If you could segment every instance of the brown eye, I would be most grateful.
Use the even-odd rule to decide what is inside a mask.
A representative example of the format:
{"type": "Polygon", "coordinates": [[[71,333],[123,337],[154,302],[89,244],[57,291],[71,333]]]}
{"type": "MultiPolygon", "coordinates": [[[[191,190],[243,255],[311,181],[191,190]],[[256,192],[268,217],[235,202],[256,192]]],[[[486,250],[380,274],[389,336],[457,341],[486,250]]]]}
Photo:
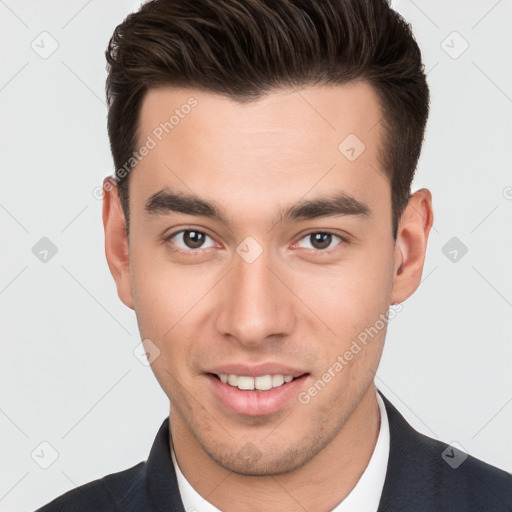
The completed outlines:
{"type": "Polygon", "coordinates": [[[328,233],[316,233],[308,236],[310,236],[310,238],[312,246],[316,249],[324,249],[328,248],[331,243],[332,239],[332,235],[328,233]]]}
{"type": "Polygon", "coordinates": [[[324,251],[327,249],[334,247],[333,242],[338,241],[342,241],[342,238],[339,236],[331,233],[323,232],[314,232],[316,233],[311,233],[302,238],[299,243],[306,241],[307,246],[301,245],[303,247],[313,249],[319,251],[324,251]]]}
{"type": "Polygon", "coordinates": [[[200,248],[204,242],[206,234],[196,231],[185,231],[183,237],[183,241],[188,248],[195,249],[200,248]]]}
{"type": "Polygon", "coordinates": [[[189,253],[193,250],[210,248],[214,246],[215,242],[206,233],[195,230],[181,230],[181,231],[174,233],[167,238],[167,240],[175,245],[182,250],[190,250],[189,253]],[[205,244],[209,238],[210,242],[209,245],[205,245],[205,244]]]}

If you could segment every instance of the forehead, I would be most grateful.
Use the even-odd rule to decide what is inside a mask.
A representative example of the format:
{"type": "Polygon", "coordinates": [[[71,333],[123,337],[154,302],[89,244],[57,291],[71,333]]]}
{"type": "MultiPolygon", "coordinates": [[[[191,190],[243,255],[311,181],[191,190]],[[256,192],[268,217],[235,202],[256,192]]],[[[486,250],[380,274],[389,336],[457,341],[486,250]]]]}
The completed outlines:
{"type": "MultiPolygon", "coordinates": [[[[156,137],[170,135],[176,139],[194,132],[198,137],[207,136],[209,140],[202,140],[202,145],[222,139],[223,146],[231,146],[241,150],[238,143],[243,142],[246,150],[254,150],[266,142],[274,145],[277,141],[282,149],[293,149],[305,142],[317,143],[320,139],[336,149],[345,136],[352,134],[369,143],[373,141],[370,134],[379,122],[382,116],[379,100],[373,87],[367,82],[359,81],[341,85],[277,89],[256,100],[242,103],[222,95],[198,90],[163,87],[149,90],[143,99],[140,115],[140,132],[144,135],[153,133],[156,137]],[[279,133],[279,141],[273,138],[279,133]]],[[[316,157],[315,152],[309,152],[316,157]]]]}
{"type": "Polygon", "coordinates": [[[166,87],[150,90],[145,97],[140,111],[139,146],[151,146],[132,172],[130,192],[142,201],[164,187],[224,202],[245,201],[258,200],[260,205],[282,203],[324,191],[343,191],[370,204],[381,197],[389,198],[389,184],[383,172],[380,160],[381,110],[376,93],[368,83],[359,82],[338,86],[321,86],[276,90],[257,100],[247,103],[241,103],[221,95],[197,90],[166,87]]]}

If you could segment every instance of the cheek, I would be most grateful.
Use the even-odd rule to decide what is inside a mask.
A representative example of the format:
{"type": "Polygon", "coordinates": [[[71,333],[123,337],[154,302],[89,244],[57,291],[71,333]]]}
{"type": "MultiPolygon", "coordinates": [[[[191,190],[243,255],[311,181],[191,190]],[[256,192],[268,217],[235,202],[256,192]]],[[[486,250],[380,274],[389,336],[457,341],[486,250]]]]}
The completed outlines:
{"type": "Polygon", "coordinates": [[[160,385],[173,404],[181,404],[180,409],[185,412],[190,406],[184,398],[183,390],[189,387],[189,381],[188,366],[185,362],[190,359],[190,351],[193,347],[190,322],[194,304],[199,300],[200,290],[192,291],[184,290],[185,284],[184,279],[180,277],[180,272],[168,267],[164,273],[158,266],[150,264],[146,268],[139,260],[140,266],[135,265],[132,274],[132,282],[135,310],[141,338],[145,340],[151,340],[149,354],[153,349],[157,355],[151,362],[151,369],[160,385]]]}
{"type": "Polygon", "coordinates": [[[135,310],[142,339],[149,339],[160,349],[160,355],[151,365],[154,373],[165,390],[164,382],[171,384],[174,376],[181,382],[189,378],[195,352],[204,348],[205,310],[212,295],[212,290],[224,272],[208,270],[200,265],[180,265],[170,262],[166,252],[160,249],[151,251],[146,246],[137,251],[134,246],[131,264],[131,276],[135,310]]]}
{"type": "Polygon", "coordinates": [[[358,334],[361,330],[374,324],[381,314],[386,312],[389,306],[392,286],[393,253],[389,251],[389,255],[383,252],[383,256],[377,257],[371,251],[365,250],[356,255],[339,265],[329,268],[319,268],[314,271],[296,273],[295,282],[300,285],[299,289],[305,303],[318,317],[316,321],[321,320],[329,329],[331,335],[335,335],[341,343],[345,343],[358,334]]]}
{"type": "Polygon", "coordinates": [[[169,262],[165,252],[160,248],[153,250],[146,248],[138,250],[135,246],[132,251],[130,267],[134,304],[142,336],[161,338],[169,336],[180,322],[201,298],[207,290],[207,283],[196,276],[201,273],[196,270],[195,273],[169,262]]]}
{"type": "Polygon", "coordinates": [[[172,362],[184,358],[180,352],[184,348],[175,342],[184,337],[177,334],[186,322],[187,314],[200,297],[200,292],[197,288],[191,287],[179,270],[163,262],[159,262],[154,256],[144,252],[134,253],[131,263],[131,278],[135,311],[140,333],[142,339],[148,339],[157,346],[160,352],[158,357],[151,365],[158,379],[163,378],[167,380],[163,372],[172,368],[172,362]]]}

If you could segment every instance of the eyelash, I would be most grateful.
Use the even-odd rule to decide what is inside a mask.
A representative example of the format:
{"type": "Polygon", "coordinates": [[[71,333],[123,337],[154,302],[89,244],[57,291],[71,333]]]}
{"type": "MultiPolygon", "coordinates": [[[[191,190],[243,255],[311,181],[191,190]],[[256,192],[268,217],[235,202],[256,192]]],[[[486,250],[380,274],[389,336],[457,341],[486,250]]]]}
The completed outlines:
{"type": "MultiPolygon", "coordinates": [[[[299,240],[292,245],[294,246],[303,239],[315,234],[327,234],[339,239],[339,242],[332,249],[312,249],[313,254],[330,254],[336,250],[336,247],[342,243],[347,243],[346,239],[340,235],[329,231],[312,231],[302,236],[299,240]]],[[[213,238],[206,232],[195,229],[183,229],[176,231],[166,237],[163,241],[166,243],[170,242],[175,236],[189,232],[195,232],[206,236],[213,240],[213,238]]],[[[203,249],[201,248],[187,250],[179,248],[173,248],[172,251],[181,255],[188,256],[201,254],[210,248],[203,249]]]]}

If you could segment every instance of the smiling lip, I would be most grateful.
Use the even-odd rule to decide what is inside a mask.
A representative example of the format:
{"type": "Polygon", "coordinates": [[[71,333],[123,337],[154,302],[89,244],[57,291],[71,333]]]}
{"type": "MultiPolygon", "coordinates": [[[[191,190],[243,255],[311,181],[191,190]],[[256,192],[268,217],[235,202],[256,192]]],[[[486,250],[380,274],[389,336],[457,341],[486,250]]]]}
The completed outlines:
{"type": "Polygon", "coordinates": [[[297,396],[309,374],[303,370],[279,364],[267,364],[252,366],[230,364],[216,367],[207,372],[206,376],[209,387],[215,397],[225,409],[232,413],[247,416],[261,416],[275,413],[282,409],[289,401],[297,396]],[[267,390],[242,390],[220,380],[219,375],[232,375],[252,377],[261,377],[267,375],[280,375],[294,377],[291,381],[267,390]]]}
{"type": "Polygon", "coordinates": [[[266,363],[258,365],[250,366],[239,364],[232,364],[222,365],[206,370],[205,373],[218,374],[232,374],[242,376],[247,376],[254,377],[266,375],[277,375],[275,374],[290,375],[293,377],[298,377],[307,372],[303,370],[277,363],[266,363]]]}

